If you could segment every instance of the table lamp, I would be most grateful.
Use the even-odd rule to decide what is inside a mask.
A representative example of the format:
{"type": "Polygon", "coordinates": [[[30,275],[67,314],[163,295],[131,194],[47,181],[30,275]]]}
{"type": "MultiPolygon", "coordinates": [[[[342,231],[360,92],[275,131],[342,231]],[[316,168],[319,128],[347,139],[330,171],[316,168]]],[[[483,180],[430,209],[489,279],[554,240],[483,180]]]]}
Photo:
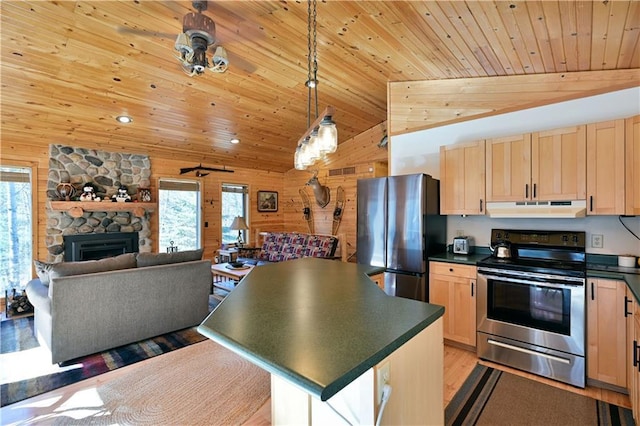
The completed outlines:
{"type": "Polygon", "coordinates": [[[230,227],[231,230],[238,230],[238,237],[237,239],[238,243],[238,247],[243,247],[242,232],[244,230],[248,230],[249,228],[246,223],[244,217],[236,216],[233,221],[230,227]]]}

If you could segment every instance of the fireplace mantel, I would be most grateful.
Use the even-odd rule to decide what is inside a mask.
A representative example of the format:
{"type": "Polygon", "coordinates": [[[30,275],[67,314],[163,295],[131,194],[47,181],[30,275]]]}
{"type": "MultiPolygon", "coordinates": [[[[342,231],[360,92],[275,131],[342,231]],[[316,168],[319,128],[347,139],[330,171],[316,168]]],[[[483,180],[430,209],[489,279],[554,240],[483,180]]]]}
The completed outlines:
{"type": "Polygon", "coordinates": [[[137,217],[143,217],[147,211],[154,211],[157,207],[157,203],[147,202],[117,202],[103,201],[99,202],[83,201],[49,201],[50,209],[57,211],[66,211],[70,216],[75,218],[82,217],[85,211],[96,212],[111,212],[113,211],[120,212],[124,211],[131,212],[137,217]]]}

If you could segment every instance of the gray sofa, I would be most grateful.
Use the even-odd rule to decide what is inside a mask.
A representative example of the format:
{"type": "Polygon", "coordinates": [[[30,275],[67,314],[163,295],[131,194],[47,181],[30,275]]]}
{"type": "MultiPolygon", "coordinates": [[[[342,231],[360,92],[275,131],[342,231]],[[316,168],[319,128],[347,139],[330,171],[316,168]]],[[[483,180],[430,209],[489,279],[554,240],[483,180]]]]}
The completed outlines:
{"type": "Polygon", "coordinates": [[[26,293],[35,310],[34,327],[38,342],[50,350],[52,363],[57,363],[193,326],[200,324],[208,313],[208,301],[211,285],[211,264],[209,260],[184,260],[190,258],[202,259],[202,250],[197,250],[190,257],[187,252],[178,252],[179,256],[160,254],[126,254],[112,258],[95,261],[40,264],[38,270],[39,278],[27,283],[26,293]]]}

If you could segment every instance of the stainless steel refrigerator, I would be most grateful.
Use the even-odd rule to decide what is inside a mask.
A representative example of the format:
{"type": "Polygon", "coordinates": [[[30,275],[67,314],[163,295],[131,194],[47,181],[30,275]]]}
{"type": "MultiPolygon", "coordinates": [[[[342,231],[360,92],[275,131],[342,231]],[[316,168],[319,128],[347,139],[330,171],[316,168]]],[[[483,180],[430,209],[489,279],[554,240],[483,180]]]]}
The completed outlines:
{"type": "Polygon", "coordinates": [[[439,181],[426,174],[409,175],[357,180],[357,241],[356,254],[358,263],[385,267],[385,291],[391,295],[419,300],[428,301],[428,255],[446,251],[446,216],[439,215],[439,181]]]}

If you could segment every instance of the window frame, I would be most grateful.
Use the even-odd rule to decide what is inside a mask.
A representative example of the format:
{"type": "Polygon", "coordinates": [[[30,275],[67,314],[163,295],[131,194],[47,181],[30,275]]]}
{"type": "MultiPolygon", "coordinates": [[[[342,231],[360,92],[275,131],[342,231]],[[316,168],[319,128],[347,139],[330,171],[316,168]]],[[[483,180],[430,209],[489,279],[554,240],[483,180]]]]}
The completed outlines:
{"type": "MultiPolygon", "coordinates": [[[[220,240],[221,244],[232,244],[237,242],[237,236],[231,241],[225,241],[224,236],[223,217],[224,207],[223,196],[224,192],[239,193],[240,191],[225,191],[225,187],[233,187],[242,188],[241,191],[244,194],[242,202],[245,221],[248,227],[250,228],[250,188],[249,184],[226,182],[222,182],[220,186],[220,225],[219,229],[220,233],[220,240]]],[[[249,230],[242,231],[242,237],[245,245],[249,243],[249,230]]]]}
{"type": "MultiPolygon", "coordinates": [[[[162,225],[160,204],[161,194],[160,196],[162,190],[171,190],[166,188],[162,188],[162,181],[166,183],[170,182],[178,186],[185,185],[183,186],[194,185],[197,189],[197,194],[198,192],[196,209],[197,221],[196,238],[197,244],[196,249],[200,249],[204,247],[204,243],[203,236],[204,232],[203,219],[203,191],[204,184],[199,180],[183,179],[171,177],[158,177],[157,182],[158,193],[157,200],[158,204],[157,227],[158,225],[157,238],[158,252],[163,253],[167,248],[161,246],[161,231],[162,225]]],[[[181,189],[173,189],[177,191],[181,189]]],[[[186,188],[184,191],[188,191],[186,188]]]]}
{"type": "MultiPolygon", "coordinates": [[[[31,243],[31,278],[37,277],[33,260],[40,258],[39,257],[39,236],[40,230],[38,227],[38,211],[39,213],[38,194],[40,193],[38,185],[38,163],[36,162],[16,160],[4,160],[0,159],[0,167],[9,167],[30,169],[31,206],[31,228],[32,232],[31,243]]],[[[0,296],[0,297],[0,298],[4,298],[4,294],[0,296]]]]}

